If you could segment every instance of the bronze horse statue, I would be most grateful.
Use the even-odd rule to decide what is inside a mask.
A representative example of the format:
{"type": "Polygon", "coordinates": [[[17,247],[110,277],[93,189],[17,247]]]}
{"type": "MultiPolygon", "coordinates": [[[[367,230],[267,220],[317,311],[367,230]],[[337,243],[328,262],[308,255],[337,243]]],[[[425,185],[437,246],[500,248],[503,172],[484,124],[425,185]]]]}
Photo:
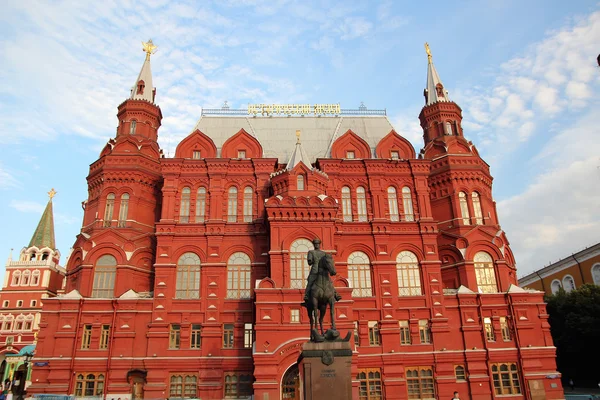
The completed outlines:
{"type": "Polygon", "coordinates": [[[330,276],[337,275],[332,256],[328,254],[320,259],[318,266],[318,275],[310,291],[309,300],[306,305],[310,321],[311,337],[311,341],[316,342],[321,342],[326,339],[331,340],[336,339],[339,335],[335,326],[334,305],[336,300],[334,296],[335,292],[330,276]],[[328,304],[330,309],[331,325],[331,329],[324,333],[323,322],[328,304]],[[320,335],[316,325],[317,317],[320,329],[320,335]]]}

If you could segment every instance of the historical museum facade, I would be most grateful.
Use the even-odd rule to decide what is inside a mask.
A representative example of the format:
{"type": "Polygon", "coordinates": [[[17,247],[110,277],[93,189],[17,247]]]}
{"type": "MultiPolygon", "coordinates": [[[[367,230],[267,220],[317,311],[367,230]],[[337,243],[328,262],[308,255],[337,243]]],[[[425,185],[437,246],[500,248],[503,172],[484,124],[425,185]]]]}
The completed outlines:
{"type": "Polygon", "coordinates": [[[178,144],[174,158],[164,158],[157,141],[162,116],[152,83],[149,42],[145,61],[129,98],[118,106],[118,131],[90,167],[83,225],[67,265],[66,295],[45,301],[36,356],[32,393],[66,393],[81,397],[106,396],[110,398],[294,399],[301,396],[297,359],[309,335],[307,311],[301,306],[308,270],[306,258],[315,238],[321,239],[321,248],[332,255],[337,273],[333,282],[342,299],[336,305],[336,323],[340,333],[353,332],[353,399],[411,399],[450,398],[456,389],[464,398],[487,399],[503,394],[517,398],[562,398],[562,391],[542,293],[518,288],[514,261],[506,235],[499,226],[488,165],[481,159],[474,144],[464,138],[459,106],[450,100],[429,57],[425,106],[419,116],[424,133],[424,147],[418,155],[407,140],[394,131],[384,111],[339,109],[339,105],[255,105],[246,110],[206,110],[192,133],[178,144]]]}
{"type": "Polygon", "coordinates": [[[519,285],[529,288],[542,291],[549,295],[557,293],[562,288],[568,292],[575,289],[584,284],[591,284],[600,285],[600,243],[596,244],[564,258],[519,279],[519,285]]]}
{"type": "Polygon", "coordinates": [[[55,193],[52,189],[49,193],[50,198],[28,246],[23,247],[17,259],[12,260],[12,250],[6,265],[6,270],[0,297],[0,382],[10,381],[24,389],[30,384],[31,365],[28,361],[34,354],[38,332],[43,301],[48,298],[55,297],[62,290],[65,277],[65,269],[59,265],[60,253],[55,247],[52,199],[55,193]]]}

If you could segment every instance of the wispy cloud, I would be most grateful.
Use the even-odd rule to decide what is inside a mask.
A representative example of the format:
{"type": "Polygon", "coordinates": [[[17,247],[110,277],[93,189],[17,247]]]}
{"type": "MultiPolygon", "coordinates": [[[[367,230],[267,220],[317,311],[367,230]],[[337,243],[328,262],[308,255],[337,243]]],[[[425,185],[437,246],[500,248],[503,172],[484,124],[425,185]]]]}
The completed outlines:
{"type": "Polygon", "coordinates": [[[11,173],[9,172],[0,164],[0,188],[4,189],[13,188],[17,186],[18,185],[17,181],[11,173]]]}
{"type": "Polygon", "coordinates": [[[18,201],[16,200],[12,200],[9,205],[12,208],[18,211],[28,213],[36,213],[40,214],[44,211],[45,205],[37,202],[25,200],[18,201]]]}

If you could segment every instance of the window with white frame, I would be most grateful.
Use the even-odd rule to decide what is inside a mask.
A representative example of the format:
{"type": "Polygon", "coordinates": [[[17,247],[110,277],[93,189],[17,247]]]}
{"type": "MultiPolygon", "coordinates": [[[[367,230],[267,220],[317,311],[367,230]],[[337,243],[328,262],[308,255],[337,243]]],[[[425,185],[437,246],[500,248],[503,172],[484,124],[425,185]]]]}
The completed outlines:
{"type": "Polygon", "coordinates": [[[31,272],[30,270],[24,270],[22,274],[21,286],[27,286],[30,284],[31,272]]]}
{"type": "Polygon", "coordinates": [[[464,192],[460,192],[459,195],[459,203],[461,212],[461,216],[463,224],[465,225],[469,225],[470,223],[470,216],[468,206],[466,193],[464,192]]]}
{"type": "Polygon", "coordinates": [[[450,122],[448,121],[446,121],[445,124],[445,131],[446,135],[451,135],[453,134],[452,130],[452,126],[450,122]]]}
{"type": "Polygon", "coordinates": [[[558,293],[562,286],[561,282],[557,279],[554,279],[551,284],[551,288],[552,294],[554,294],[558,293]]]}
{"type": "Polygon", "coordinates": [[[194,150],[192,154],[192,158],[195,159],[199,159],[203,158],[201,156],[201,151],[199,150],[194,150]]]}
{"type": "Polygon", "coordinates": [[[482,225],[483,223],[483,217],[481,205],[480,198],[479,194],[477,192],[473,192],[472,195],[472,201],[473,209],[475,220],[477,225],[482,225]]]}
{"type": "Polygon", "coordinates": [[[418,296],[422,295],[419,266],[417,258],[415,254],[409,251],[401,251],[396,258],[396,264],[398,283],[398,292],[399,296],[418,296]]]}
{"type": "Polygon", "coordinates": [[[227,221],[230,222],[237,222],[237,188],[235,187],[231,187],[228,192],[228,204],[227,221]]]}
{"type": "Polygon", "coordinates": [[[297,178],[297,190],[305,190],[304,177],[303,175],[298,175],[297,178]]]}
{"type": "Polygon", "coordinates": [[[198,299],[200,296],[201,268],[201,264],[199,256],[192,252],[188,252],[180,256],[177,265],[176,290],[175,297],[181,299],[198,299]]]}
{"type": "Polygon", "coordinates": [[[570,275],[565,275],[567,276],[563,277],[562,282],[564,290],[568,293],[576,289],[574,278],[570,275]]]}
{"type": "Polygon", "coordinates": [[[592,265],[591,272],[594,284],[599,285],[600,285],[600,263],[599,263],[592,265]]]}
{"type": "Polygon", "coordinates": [[[306,239],[302,238],[293,242],[290,247],[290,288],[301,289],[305,288],[307,279],[310,272],[310,267],[307,262],[307,254],[309,250],[314,250],[313,243],[306,239]]]}
{"type": "Polygon", "coordinates": [[[249,256],[242,252],[236,252],[230,256],[227,265],[228,280],[227,281],[227,298],[232,299],[250,299],[251,261],[249,256]]]}
{"type": "Polygon", "coordinates": [[[361,222],[366,222],[367,220],[367,215],[366,196],[364,187],[358,187],[356,192],[357,198],[357,213],[358,221],[361,222]]]}
{"type": "Polygon", "coordinates": [[[348,258],[348,276],[351,282],[353,290],[351,294],[355,297],[372,297],[372,287],[370,269],[370,262],[369,258],[364,252],[357,251],[350,254],[348,258]]]}
{"type": "Polygon", "coordinates": [[[110,298],[114,297],[114,289],[117,263],[116,259],[111,255],[103,255],[98,260],[95,267],[93,285],[91,297],[100,298],[110,298]]]}
{"type": "Polygon", "coordinates": [[[243,221],[246,222],[252,222],[253,204],[253,192],[252,187],[245,187],[244,191],[243,204],[243,221]]]}
{"type": "Polygon", "coordinates": [[[104,227],[110,227],[112,221],[114,210],[115,193],[109,193],[107,196],[106,201],[104,217],[104,227]]]}
{"type": "Polygon", "coordinates": [[[293,323],[300,323],[300,310],[298,309],[291,309],[290,312],[290,322],[293,323]]]}
{"type": "Polygon", "coordinates": [[[495,271],[492,257],[487,252],[477,252],[474,257],[474,267],[476,275],[476,279],[480,294],[481,293],[497,293],[498,289],[496,281],[495,271]]]}
{"type": "Polygon", "coordinates": [[[20,285],[21,279],[21,271],[17,270],[13,272],[11,285],[13,286],[17,286],[20,285]]]}
{"type": "Polygon", "coordinates": [[[40,275],[40,271],[38,270],[34,270],[32,274],[31,285],[32,286],[37,286],[39,283],[40,275]]]}
{"type": "Polygon", "coordinates": [[[118,227],[125,227],[126,225],[127,218],[128,214],[128,209],[129,199],[130,197],[128,193],[123,193],[125,194],[121,195],[121,199],[119,213],[118,227]]]}
{"type": "Polygon", "coordinates": [[[205,187],[198,187],[196,196],[195,219],[195,223],[201,223],[205,221],[206,208],[207,196],[207,192],[205,187]]]}
{"type": "Polygon", "coordinates": [[[341,188],[342,198],[342,205],[343,221],[346,222],[351,222],[352,220],[352,210],[351,197],[350,188],[346,186],[345,186],[341,188]]]}
{"type": "Polygon", "coordinates": [[[399,221],[399,213],[398,204],[397,193],[395,188],[391,186],[392,187],[388,187],[387,191],[388,195],[388,205],[389,209],[390,221],[395,222],[399,221]]]}
{"type": "Polygon", "coordinates": [[[179,223],[189,223],[190,205],[190,196],[191,192],[189,187],[184,187],[181,192],[180,209],[179,223]]]}
{"type": "Polygon", "coordinates": [[[409,187],[403,187],[402,190],[403,204],[404,212],[404,216],[406,221],[413,221],[415,220],[414,216],[413,203],[412,198],[411,191],[409,187]]]}

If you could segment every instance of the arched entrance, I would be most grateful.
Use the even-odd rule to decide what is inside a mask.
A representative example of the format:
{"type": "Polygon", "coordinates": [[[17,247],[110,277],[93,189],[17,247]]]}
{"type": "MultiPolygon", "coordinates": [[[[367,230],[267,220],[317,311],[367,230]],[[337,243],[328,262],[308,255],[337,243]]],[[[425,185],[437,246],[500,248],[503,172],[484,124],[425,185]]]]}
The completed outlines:
{"type": "Polygon", "coordinates": [[[300,380],[298,364],[296,363],[291,366],[286,372],[283,377],[281,387],[282,399],[289,400],[287,399],[297,400],[301,400],[300,387],[300,380]]]}
{"type": "Polygon", "coordinates": [[[140,400],[144,398],[144,385],[146,382],[146,378],[147,372],[142,370],[132,370],[128,372],[127,377],[130,384],[131,392],[131,396],[132,394],[131,400],[140,400]]]}

